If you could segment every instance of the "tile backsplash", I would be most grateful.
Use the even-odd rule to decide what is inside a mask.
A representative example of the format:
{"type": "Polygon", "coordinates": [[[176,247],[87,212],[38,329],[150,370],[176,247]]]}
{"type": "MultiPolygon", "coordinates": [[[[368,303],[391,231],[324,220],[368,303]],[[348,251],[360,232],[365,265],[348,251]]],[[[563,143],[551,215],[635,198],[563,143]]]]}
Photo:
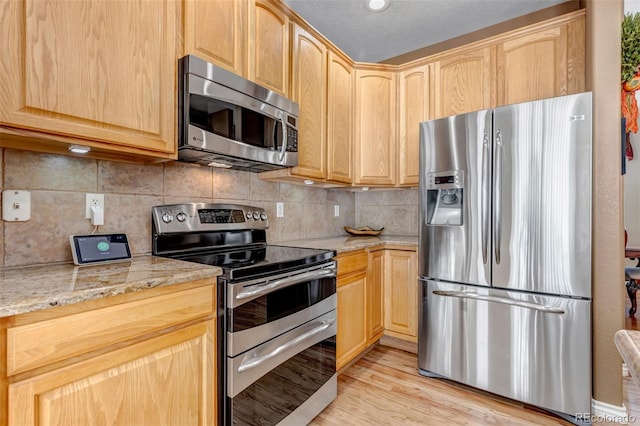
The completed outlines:
{"type": "Polygon", "coordinates": [[[417,235],[417,190],[372,191],[361,193],[263,181],[254,173],[223,170],[176,162],[148,165],[121,163],[84,158],[6,149],[2,151],[2,189],[30,190],[32,203],[31,220],[24,222],[1,222],[0,238],[2,266],[15,266],[64,261],[71,261],[68,235],[93,232],[93,227],[85,216],[85,193],[100,193],[105,195],[105,224],[98,228],[98,232],[127,232],[134,254],[150,253],[151,249],[151,206],[187,202],[229,202],[264,207],[270,218],[270,228],[267,232],[267,242],[344,235],[343,225],[385,227],[385,234],[402,235],[417,235]],[[284,202],[284,218],[276,218],[276,202],[284,202]],[[334,217],[334,205],[339,205],[340,216],[334,217]]]}

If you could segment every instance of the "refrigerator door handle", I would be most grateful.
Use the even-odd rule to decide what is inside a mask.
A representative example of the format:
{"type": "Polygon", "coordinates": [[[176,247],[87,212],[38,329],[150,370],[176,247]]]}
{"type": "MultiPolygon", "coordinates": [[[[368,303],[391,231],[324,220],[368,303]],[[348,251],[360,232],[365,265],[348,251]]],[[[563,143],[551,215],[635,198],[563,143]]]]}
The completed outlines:
{"type": "Polygon", "coordinates": [[[483,263],[487,264],[487,256],[489,241],[490,226],[488,210],[489,210],[490,194],[490,182],[488,182],[488,178],[490,175],[489,166],[490,152],[489,154],[490,142],[488,133],[485,129],[483,141],[482,156],[482,181],[481,194],[482,198],[481,202],[482,242],[482,249],[483,263]]]}
{"type": "Polygon", "coordinates": [[[500,265],[501,228],[502,222],[501,218],[502,178],[502,138],[500,129],[497,128],[495,142],[496,142],[495,153],[495,192],[494,196],[495,201],[494,208],[494,251],[496,264],[500,265]]]}
{"type": "Polygon", "coordinates": [[[478,300],[498,303],[530,309],[551,314],[559,314],[561,315],[565,313],[563,309],[522,301],[507,298],[485,295],[481,295],[476,293],[457,291],[433,290],[432,294],[440,296],[457,298],[478,300]]]}

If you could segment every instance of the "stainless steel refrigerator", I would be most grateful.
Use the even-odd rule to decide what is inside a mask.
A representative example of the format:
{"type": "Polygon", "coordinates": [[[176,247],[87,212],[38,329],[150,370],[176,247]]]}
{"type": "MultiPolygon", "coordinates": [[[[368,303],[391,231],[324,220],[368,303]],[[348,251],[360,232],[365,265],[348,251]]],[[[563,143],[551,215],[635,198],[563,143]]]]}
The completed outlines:
{"type": "Polygon", "coordinates": [[[419,366],[421,374],[440,376],[500,395],[553,411],[574,421],[589,417],[591,410],[591,312],[592,104],[590,92],[486,110],[420,123],[420,197],[419,268],[421,295],[419,330],[419,366]]]}

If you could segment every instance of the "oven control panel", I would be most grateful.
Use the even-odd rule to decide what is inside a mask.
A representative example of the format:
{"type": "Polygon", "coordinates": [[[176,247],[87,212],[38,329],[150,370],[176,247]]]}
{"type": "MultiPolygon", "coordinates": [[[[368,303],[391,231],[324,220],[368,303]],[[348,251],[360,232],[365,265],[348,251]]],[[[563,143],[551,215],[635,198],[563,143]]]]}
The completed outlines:
{"type": "Polygon", "coordinates": [[[265,229],[269,228],[268,216],[264,208],[242,205],[206,203],[190,203],[160,206],[152,207],[152,217],[154,228],[157,233],[185,232],[238,230],[249,229],[265,229]]]}

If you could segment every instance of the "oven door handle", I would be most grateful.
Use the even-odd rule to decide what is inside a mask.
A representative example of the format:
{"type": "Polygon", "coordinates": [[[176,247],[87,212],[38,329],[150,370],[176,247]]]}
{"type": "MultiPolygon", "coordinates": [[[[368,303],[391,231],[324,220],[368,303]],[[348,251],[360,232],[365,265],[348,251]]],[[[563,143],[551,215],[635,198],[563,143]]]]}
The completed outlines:
{"type": "Polygon", "coordinates": [[[312,322],[302,327],[307,328],[313,327],[313,328],[279,346],[275,349],[265,354],[260,354],[259,351],[255,351],[245,360],[239,365],[237,371],[240,373],[252,369],[277,356],[283,352],[324,331],[333,325],[335,321],[335,317],[332,318],[321,320],[318,327],[318,322],[312,322]]]}
{"type": "Polygon", "coordinates": [[[236,295],[235,299],[240,300],[254,297],[266,293],[273,291],[271,290],[282,288],[302,282],[328,277],[335,276],[336,271],[335,268],[328,268],[319,270],[307,272],[300,274],[280,279],[270,282],[248,286],[236,295]]]}

